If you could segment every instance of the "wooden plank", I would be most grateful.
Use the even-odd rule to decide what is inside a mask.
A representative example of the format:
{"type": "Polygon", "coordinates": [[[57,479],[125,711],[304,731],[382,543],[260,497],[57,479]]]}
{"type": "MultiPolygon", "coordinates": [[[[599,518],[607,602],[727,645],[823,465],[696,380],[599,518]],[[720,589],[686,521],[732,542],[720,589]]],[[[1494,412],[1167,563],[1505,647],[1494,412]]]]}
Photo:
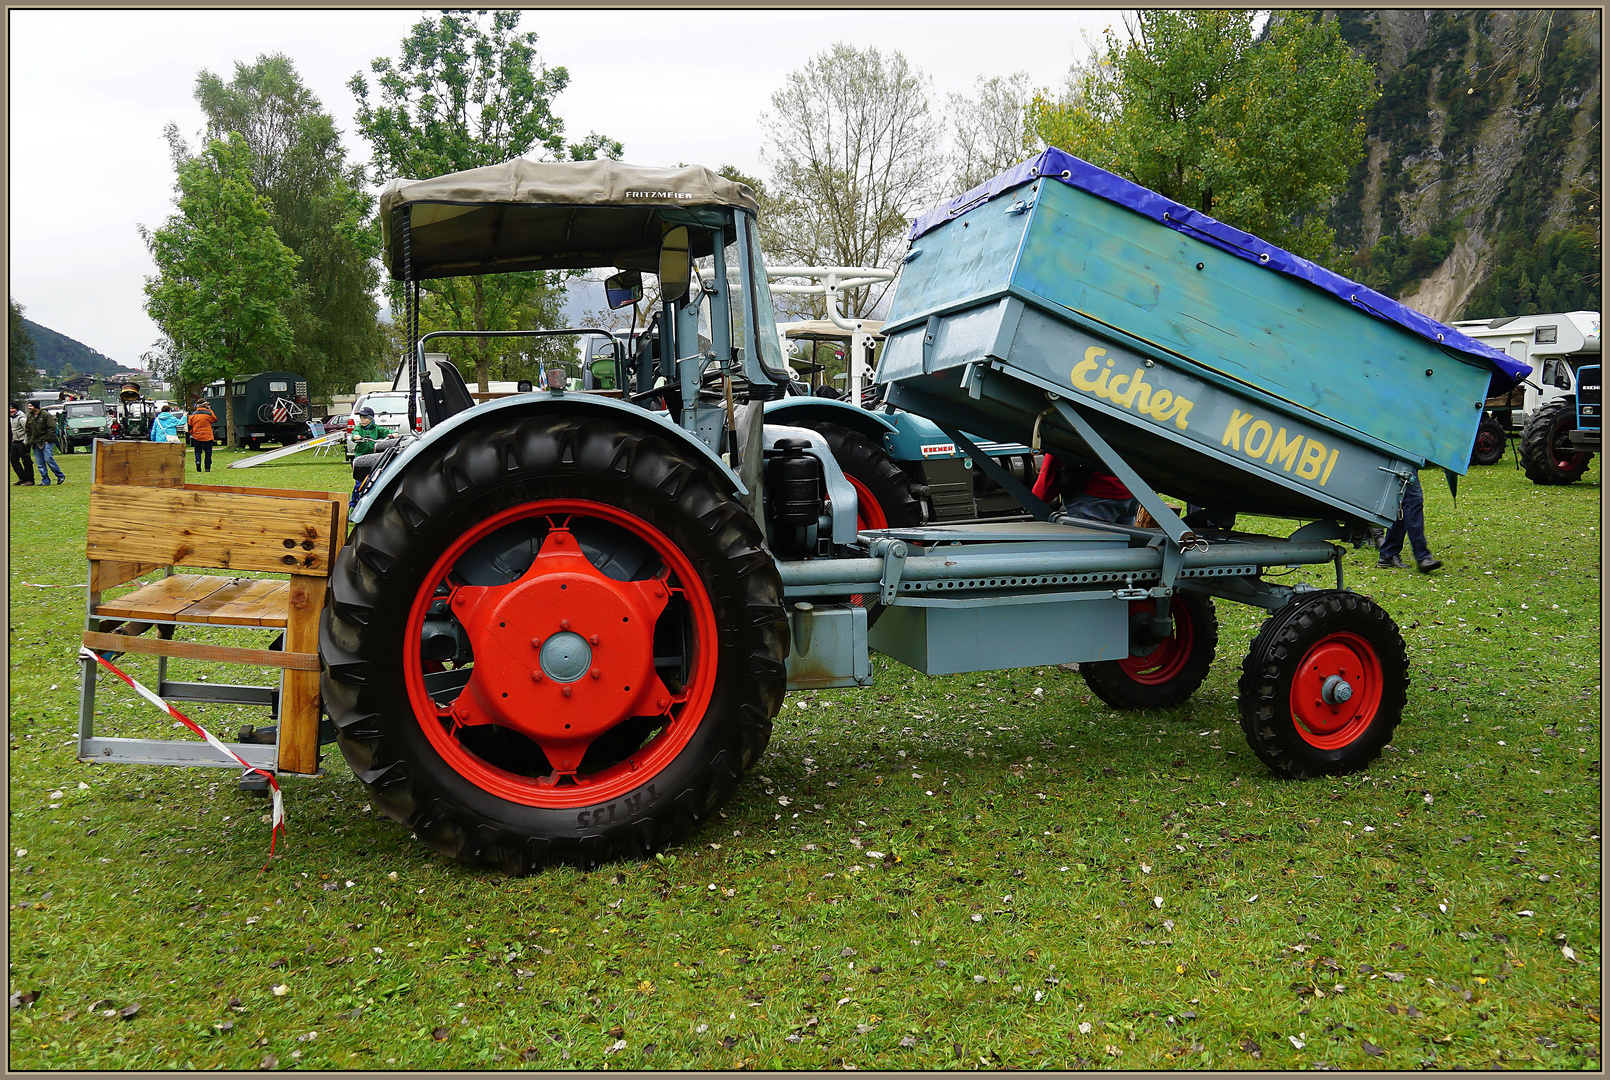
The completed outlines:
{"type": "Polygon", "coordinates": [[[298,652],[245,648],[85,631],[83,643],[93,650],[164,656],[268,667],[277,667],[305,675],[311,673],[316,691],[319,662],[317,652],[298,652]]]}
{"type": "MultiPolygon", "coordinates": [[[[280,771],[309,774],[316,772],[318,765],[318,731],[320,711],[319,677],[316,670],[310,672],[299,670],[287,671],[282,682],[278,767],[280,771]]],[[[297,574],[290,577],[285,649],[289,654],[318,653],[318,625],[325,594],[325,582],[321,577],[297,574]]]]}
{"type": "Polygon", "coordinates": [[[184,483],[185,449],[181,443],[164,443],[96,440],[93,446],[93,483],[165,488],[182,487],[184,483]]]}
{"type": "Polygon", "coordinates": [[[338,540],[335,534],[336,505],[322,500],[308,500],[97,484],[92,487],[87,530],[88,557],[161,562],[166,565],[201,566],[240,570],[327,574],[338,540]]]}
{"type": "Polygon", "coordinates": [[[95,609],[94,616],[98,618],[147,619],[165,620],[216,591],[229,585],[232,579],[219,575],[174,575],[160,580],[121,597],[105,601],[95,609]]]}
{"type": "Polygon", "coordinates": [[[192,483],[186,483],[183,488],[188,491],[217,494],[235,494],[282,498],[288,498],[346,503],[349,499],[349,494],[288,488],[232,486],[192,483]]]}
{"type": "Polygon", "coordinates": [[[96,593],[127,583],[148,573],[162,569],[162,564],[132,562],[116,560],[91,560],[89,566],[89,591],[96,593]]]}
{"type": "Polygon", "coordinates": [[[287,581],[274,579],[249,579],[235,582],[182,610],[175,618],[181,622],[244,626],[284,626],[286,621],[287,581]]]}

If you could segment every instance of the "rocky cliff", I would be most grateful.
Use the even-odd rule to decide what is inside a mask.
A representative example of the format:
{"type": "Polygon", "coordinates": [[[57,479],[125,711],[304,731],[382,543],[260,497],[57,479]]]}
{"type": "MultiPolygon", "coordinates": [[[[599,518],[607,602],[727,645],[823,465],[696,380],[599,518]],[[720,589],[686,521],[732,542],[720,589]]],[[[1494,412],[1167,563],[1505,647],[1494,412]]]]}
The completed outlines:
{"type": "Polygon", "coordinates": [[[1600,14],[1592,10],[1463,10],[1342,10],[1335,13],[1347,44],[1376,65],[1381,95],[1367,116],[1368,153],[1330,214],[1339,245],[1356,250],[1351,269],[1361,280],[1439,319],[1483,318],[1577,308],[1599,309],[1601,231],[1600,14]]]}

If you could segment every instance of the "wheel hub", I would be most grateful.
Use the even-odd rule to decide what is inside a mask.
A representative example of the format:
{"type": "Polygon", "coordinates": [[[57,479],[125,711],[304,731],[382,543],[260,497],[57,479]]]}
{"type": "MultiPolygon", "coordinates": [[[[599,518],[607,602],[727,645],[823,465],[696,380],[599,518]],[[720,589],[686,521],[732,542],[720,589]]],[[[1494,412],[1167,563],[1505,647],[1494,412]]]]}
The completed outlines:
{"type": "Polygon", "coordinates": [[[606,576],[588,560],[567,528],[551,528],[529,569],[510,585],[457,587],[449,606],[468,634],[475,658],[474,673],[450,713],[459,725],[494,724],[515,729],[538,743],[559,775],[574,774],[592,740],[630,717],[664,715],[673,698],[653,667],[654,626],[670,597],[664,578],[622,582],[606,576]]]}
{"type": "Polygon", "coordinates": [[[1304,726],[1315,735],[1324,736],[1340,732],[1361,718],[1360,703],[1354,700],[1355,684],[1364,677],[1365,665],[1359,654],[1347,644],[1340,641],[1327,641],[1316,646],[1304,659],[1293,685],[1293,704],[1302,707],[1296,711],[1304,726]]]}

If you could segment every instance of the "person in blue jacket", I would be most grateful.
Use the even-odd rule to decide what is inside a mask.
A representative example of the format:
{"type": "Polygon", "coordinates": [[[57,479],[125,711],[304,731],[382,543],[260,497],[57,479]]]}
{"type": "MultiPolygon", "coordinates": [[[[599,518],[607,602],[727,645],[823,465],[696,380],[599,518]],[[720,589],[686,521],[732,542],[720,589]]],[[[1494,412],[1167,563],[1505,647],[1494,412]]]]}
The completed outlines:
{"type": "Polygon", "coordinates": [[[170,405],[164,405],[153,421],[150,440],[158,442],[179,442],[178,430],[180,418],[170,405]]]}

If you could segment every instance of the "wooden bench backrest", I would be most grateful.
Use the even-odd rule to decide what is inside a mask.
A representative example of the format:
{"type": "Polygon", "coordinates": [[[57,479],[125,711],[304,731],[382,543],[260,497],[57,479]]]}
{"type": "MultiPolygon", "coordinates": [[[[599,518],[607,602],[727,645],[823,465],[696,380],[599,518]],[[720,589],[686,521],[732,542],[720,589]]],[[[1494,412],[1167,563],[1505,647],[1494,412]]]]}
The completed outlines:
{"type": "Polygon", "coordinates": [[[244,571],[261,571],[325,577],[345,537],[346,499],[341,494],[290,489],[214,487],[184,484],[184,447],[180,443],[96,442],[93,483],[91,489],[86,548],[92,571],[91,591],[99,591],[163,566],[183,566],[244,571]]]}

